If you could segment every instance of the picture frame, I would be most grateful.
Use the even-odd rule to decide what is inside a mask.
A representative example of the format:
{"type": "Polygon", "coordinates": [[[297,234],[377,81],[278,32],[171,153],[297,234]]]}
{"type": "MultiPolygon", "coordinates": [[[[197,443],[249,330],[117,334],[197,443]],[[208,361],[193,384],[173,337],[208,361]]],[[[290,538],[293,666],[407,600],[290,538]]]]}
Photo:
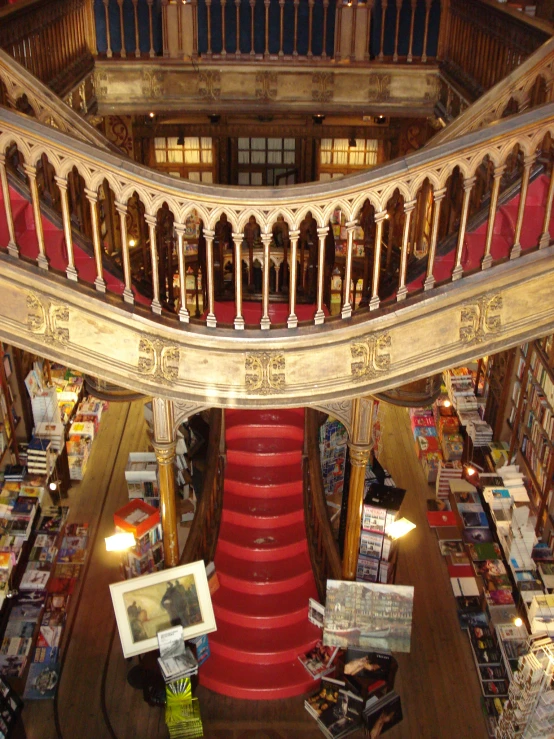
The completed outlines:
{"type": "Polygon", "coordinates": [[[200,560],[109,585],[124,657],[126,658],[157,649],[158,645],[157,633],[173,626],[182,624],[184,641],[217,630],[204,562],[200,560]]]}

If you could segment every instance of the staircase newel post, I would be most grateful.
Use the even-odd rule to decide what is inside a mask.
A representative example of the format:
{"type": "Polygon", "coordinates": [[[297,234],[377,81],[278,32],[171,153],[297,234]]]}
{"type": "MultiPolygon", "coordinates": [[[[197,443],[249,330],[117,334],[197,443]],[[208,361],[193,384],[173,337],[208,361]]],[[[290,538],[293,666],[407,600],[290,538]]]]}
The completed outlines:
{"type": "Polygon", "coordinates": [[[470,196],[472,188],[476,180],[475,176],[467,178],[463,180],[463,196],[462,209],[459,226],[455,266],[452,275],[452,280],[454,281],[460,279],[463,273],[463,269],[461,264],[463,247],[466,229],[470,196]]]}
{"type": "Polygon", "coordinates": [[[238,330],[243,330],[245,326],[245,321],[242,312],[242,248],[243,234],[233,232],[232,235],[234,246],[234,253],[235,257],[234,261],[235,297],[235,304],[236,316],[234,320],[234,328],[238,330]]]}
{"type": "Polygon", "coordinates": [[[217,328],[217,323],[215,312],[215,297],[214,274],[214,267],[213,246],[215,234],[215,230],[204,229],[204,236],[206,240],[206,276],[208,313],[206,319],[206,325],[210,328],[217,328]]]}
{"type": "Polygon", "coordinates": [[[188,323],[190,320],[190,314],[187,307],[186,300],[186,263],[184,249],[184,233],[186,228],[185,224],[175,223],[175,230],[178,240],[177,249],[179,276],[180,299],[179,316],[180,321],[188,323]]]}
{"type": "Polygon", "coordinates": [[[510,252],[510,259],[514,259],[520,256],[522,250],[520,240],[529,182],[531,169],[535,160],[535,155],[524,156],[523,168],[524,166],[521,184],[520,195],[513,246],[510,252]]]}
{"type": "Polygon", "coordinates": [[[24,170],[29,179],[36,233],[39,251],[37,258],[37,263],[40,268],[48,270],[49,266],[45,251],[44,234],[42,224],[42,217],[40,207],[40,202],[37,183],[36,179],[37,171],[35,166],[24,164],[24,170]]]}
{"type": "Polygon", "coordinates": [[[160,510],[163,533],[165,567],[175,567],[179,562],[179,552],[175,492],[175,477],[174,464],[176,445],[173,402],[162,398],[153,397],[152,401],[153,419],[153,433],[150,440],[155,453],[158,465],[160,492],[160,510]]]}
{"type": "Polygon", "coordinates": [[[352,273],[352,258],[354,233],[359,221],[355,220],[346,223],[347,235],[347,252],[345,269],[343,297],[343,303],[341,313],[342,319],[349,319],[352,315],[352,305],[350,297],[350,289],[352,273]]]}
{"type": "Polygon", "coordinates": [[[375,401],[371,398],[355,398],[352,402],[352,428],[350,440],[348,444],[351,469],[349,486],[348,505],[343,556],[342,569],[342,579],[347,580],[354,580],[356,575],[359,547],[360,530],[364,495],[365,471],[372,452],[371,442],[374,418],[375,401]]]}
{"type": "Polygon", "coordinates": [[[151,304],[152,313],[161,314],[162,310],[160,299],[159,272],[156,233],[157,218],[155,214],[146,214],[146,212],[144,217],[149,229],[150,254],[151,258],[151,272],[153,296],[151,304]]]}
{"type": "Polygon", "coordinates": [[[404,203],[404,220],[402,241],[400,265],[399,268],[399,284],[397,292],[397,301],[405,299],[407,295],[406,280],[407,265],[408,259],[409,240],[411,217],[417,203],[416,199],[404,203]]]}
{"type": "Polygon", "coordinates": [[[70,216],[68,196],[68,185],[67,178],[55,175],[55,180],[60,191],[64,234],[68,256],[68,264],[66,270],[66,274],[69,280],[78,281],[78,274],[75,265],[70,216]]]}
{"type": "Polygon", "coordinates": [[[378,309],[380,304],[379,289],[382,238],[383,224],[388,212],[384,210],[376,213],[374,218],[376,227],[374,247],[374,258],[372,278],[372,293],[369,305],[369,311],[378,309]]]}
{"type": "Polygon", "coordinates": [[[15,227],[13,219],[7,174],[5,166],[5,154],[0,154],[0,178],[2,189],[2,193],[9,235],[9,241],[7,247],[8,253],[12,256],[18,258],[19,256],[19,249],[16,242],[15,227]]]}

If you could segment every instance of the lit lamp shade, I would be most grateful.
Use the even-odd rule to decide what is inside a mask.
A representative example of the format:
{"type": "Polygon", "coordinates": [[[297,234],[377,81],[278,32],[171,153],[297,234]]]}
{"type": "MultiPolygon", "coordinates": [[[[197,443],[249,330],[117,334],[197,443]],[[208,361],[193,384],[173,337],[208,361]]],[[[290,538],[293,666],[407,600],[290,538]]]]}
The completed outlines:
{"type": "Polygon", "coordinates": [[[135,546],[135,538],[133,534],[129,532],[121,532],[105,538],[106,548],[107,551],[123,551],[135,546]]]}
{"type": "Polygon", "coordinates": [[[416,527],[416,525],[405,518],[402,518],[395,521],[388,526],[385,531],[387,535],[393,539],[397,539],[403,536],[408,533],[416,527]]]}

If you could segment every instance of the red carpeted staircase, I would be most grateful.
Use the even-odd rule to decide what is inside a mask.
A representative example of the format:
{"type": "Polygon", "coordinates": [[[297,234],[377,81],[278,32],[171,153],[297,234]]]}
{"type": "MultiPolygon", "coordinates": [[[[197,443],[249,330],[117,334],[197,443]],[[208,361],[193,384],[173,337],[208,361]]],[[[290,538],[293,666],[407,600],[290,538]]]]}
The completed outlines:
{"type": "Polygon", "coordinates": [[[310,690],[315,684],[296,656],[309,650],[321,636],[321,631],[309,622],[307,616],[309,598],[317,595],[307,548],[303,506],[302,455],[304,432],[304,409],[256,411],[229,410],[225,412],[227,460],[225,475],[222,520],[215,559],[220,586],[213,599],[218,631],[209,635],[211,657],[202,665],[200,684],[216,692],[237,698],[266,700],[290,697],[310,690]]]}

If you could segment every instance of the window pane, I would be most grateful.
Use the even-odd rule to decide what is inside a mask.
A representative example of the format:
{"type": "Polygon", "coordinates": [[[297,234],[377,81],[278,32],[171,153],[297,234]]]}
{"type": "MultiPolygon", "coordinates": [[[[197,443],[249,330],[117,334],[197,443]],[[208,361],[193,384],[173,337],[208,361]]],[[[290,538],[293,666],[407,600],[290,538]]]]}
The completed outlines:
{"type": "Polygon", "coordinates": [[[180,178],[181,176],[180,172],[175,171],[172,171],[168,172],[169,176],[177,178],[180,178]]]}
{"type": "Polygon", "coordinates": [[[281,139],[272,138],[268,139],[268,147],[266,147],[270,150],[281,150],[282,148],[282,139],[281,139]]]}
{"type": "Polygon", "coordinates": [[[212,183],[213,181],[213,175],[212,171],[204,171],[201,176],[202,182],[208,183],[212,183]]]}
{"type": "Polygon", "coordinates": [[[192,181],[200,181],[200,172],[190,171],[189,171],[188,175],[188,179],[192,181]]]}
{"type": "Polygon", "coordinates": [[[294,164],[295,162],[295,152],[293,151],[286,151],[284,155],[284,163],[287,164],[294,164]]]}
{"type": "Polygon", "coordinates": [[[265,150],[266,146],[266,139],[262,138],[253,138],[251,141],[251,147],[252,149],[261,150],[261,149],[265,150]]]}
{"type": "Polygon", "coordinates": [[[166,147],[166,141],[165,137],[156,137],[154,140],[155,148],[158,149],[160,148],[165,149],[166,147]]]}
{"type": "Polygon", "coordinates": [[[248,164],[250,161],[250,155],[248,151],[239,151],[238,154],[238,160],[239,164],[248,164]]]}
{"type": "Polygon", "coordinates": [[[156,162],[160,163],[164,163],[167,162],[167,154],[165,150],[166,149],[162,150],[156,150],[155,152],[155,156],[156,162]]]}
{"type": "Polygon", "coordinates": [[[260,172],[252,172],[251,175],[251,184],[254,185],[262,185],[262,173],[260,172]]]}
{"type": "Polygon", "coordinates": [[[168,148],[181,148],[177,143],[177,137],[171,137],[167,139],[167,144],[168,148]]]}
{"type": "Polygon", "coordinates": [[[265,163],[266,161],[266,154],[265,150],[263,151],[252,151],[252,163],[265,163]]]}
{"type": "Polygon", "coordinates": [[[284,142],[284,149],[289,150],[294,150],[295,148],[295,139],[285,139],[284,142]]]}
{"type": "Polygon", "coordinates": [[[248,150],[250,147],[250,139],[248,138],[239,138],[238,141],[238,148],[241,150],[248,150]]]}
{"type": "Polygon", "coordinates": [[[268,152],[268,162],[271,164],[280,164],[282,160],[282,155],[281,151],[272,151],[268,152]]]}
{"type": "Polygon", "coordinates": [[[241,185],[249,185],[250,183],[250,174],[247,172],[239,172],[238,175],[238,184],[241,185]]]}
{"type": "Polygon", "coordinates": [[[169,150],[168,153],[168,161],[172,163],[178,163],[176,162],[182,163],[183,161],[183,151],[181,150],[169,150]]]}

